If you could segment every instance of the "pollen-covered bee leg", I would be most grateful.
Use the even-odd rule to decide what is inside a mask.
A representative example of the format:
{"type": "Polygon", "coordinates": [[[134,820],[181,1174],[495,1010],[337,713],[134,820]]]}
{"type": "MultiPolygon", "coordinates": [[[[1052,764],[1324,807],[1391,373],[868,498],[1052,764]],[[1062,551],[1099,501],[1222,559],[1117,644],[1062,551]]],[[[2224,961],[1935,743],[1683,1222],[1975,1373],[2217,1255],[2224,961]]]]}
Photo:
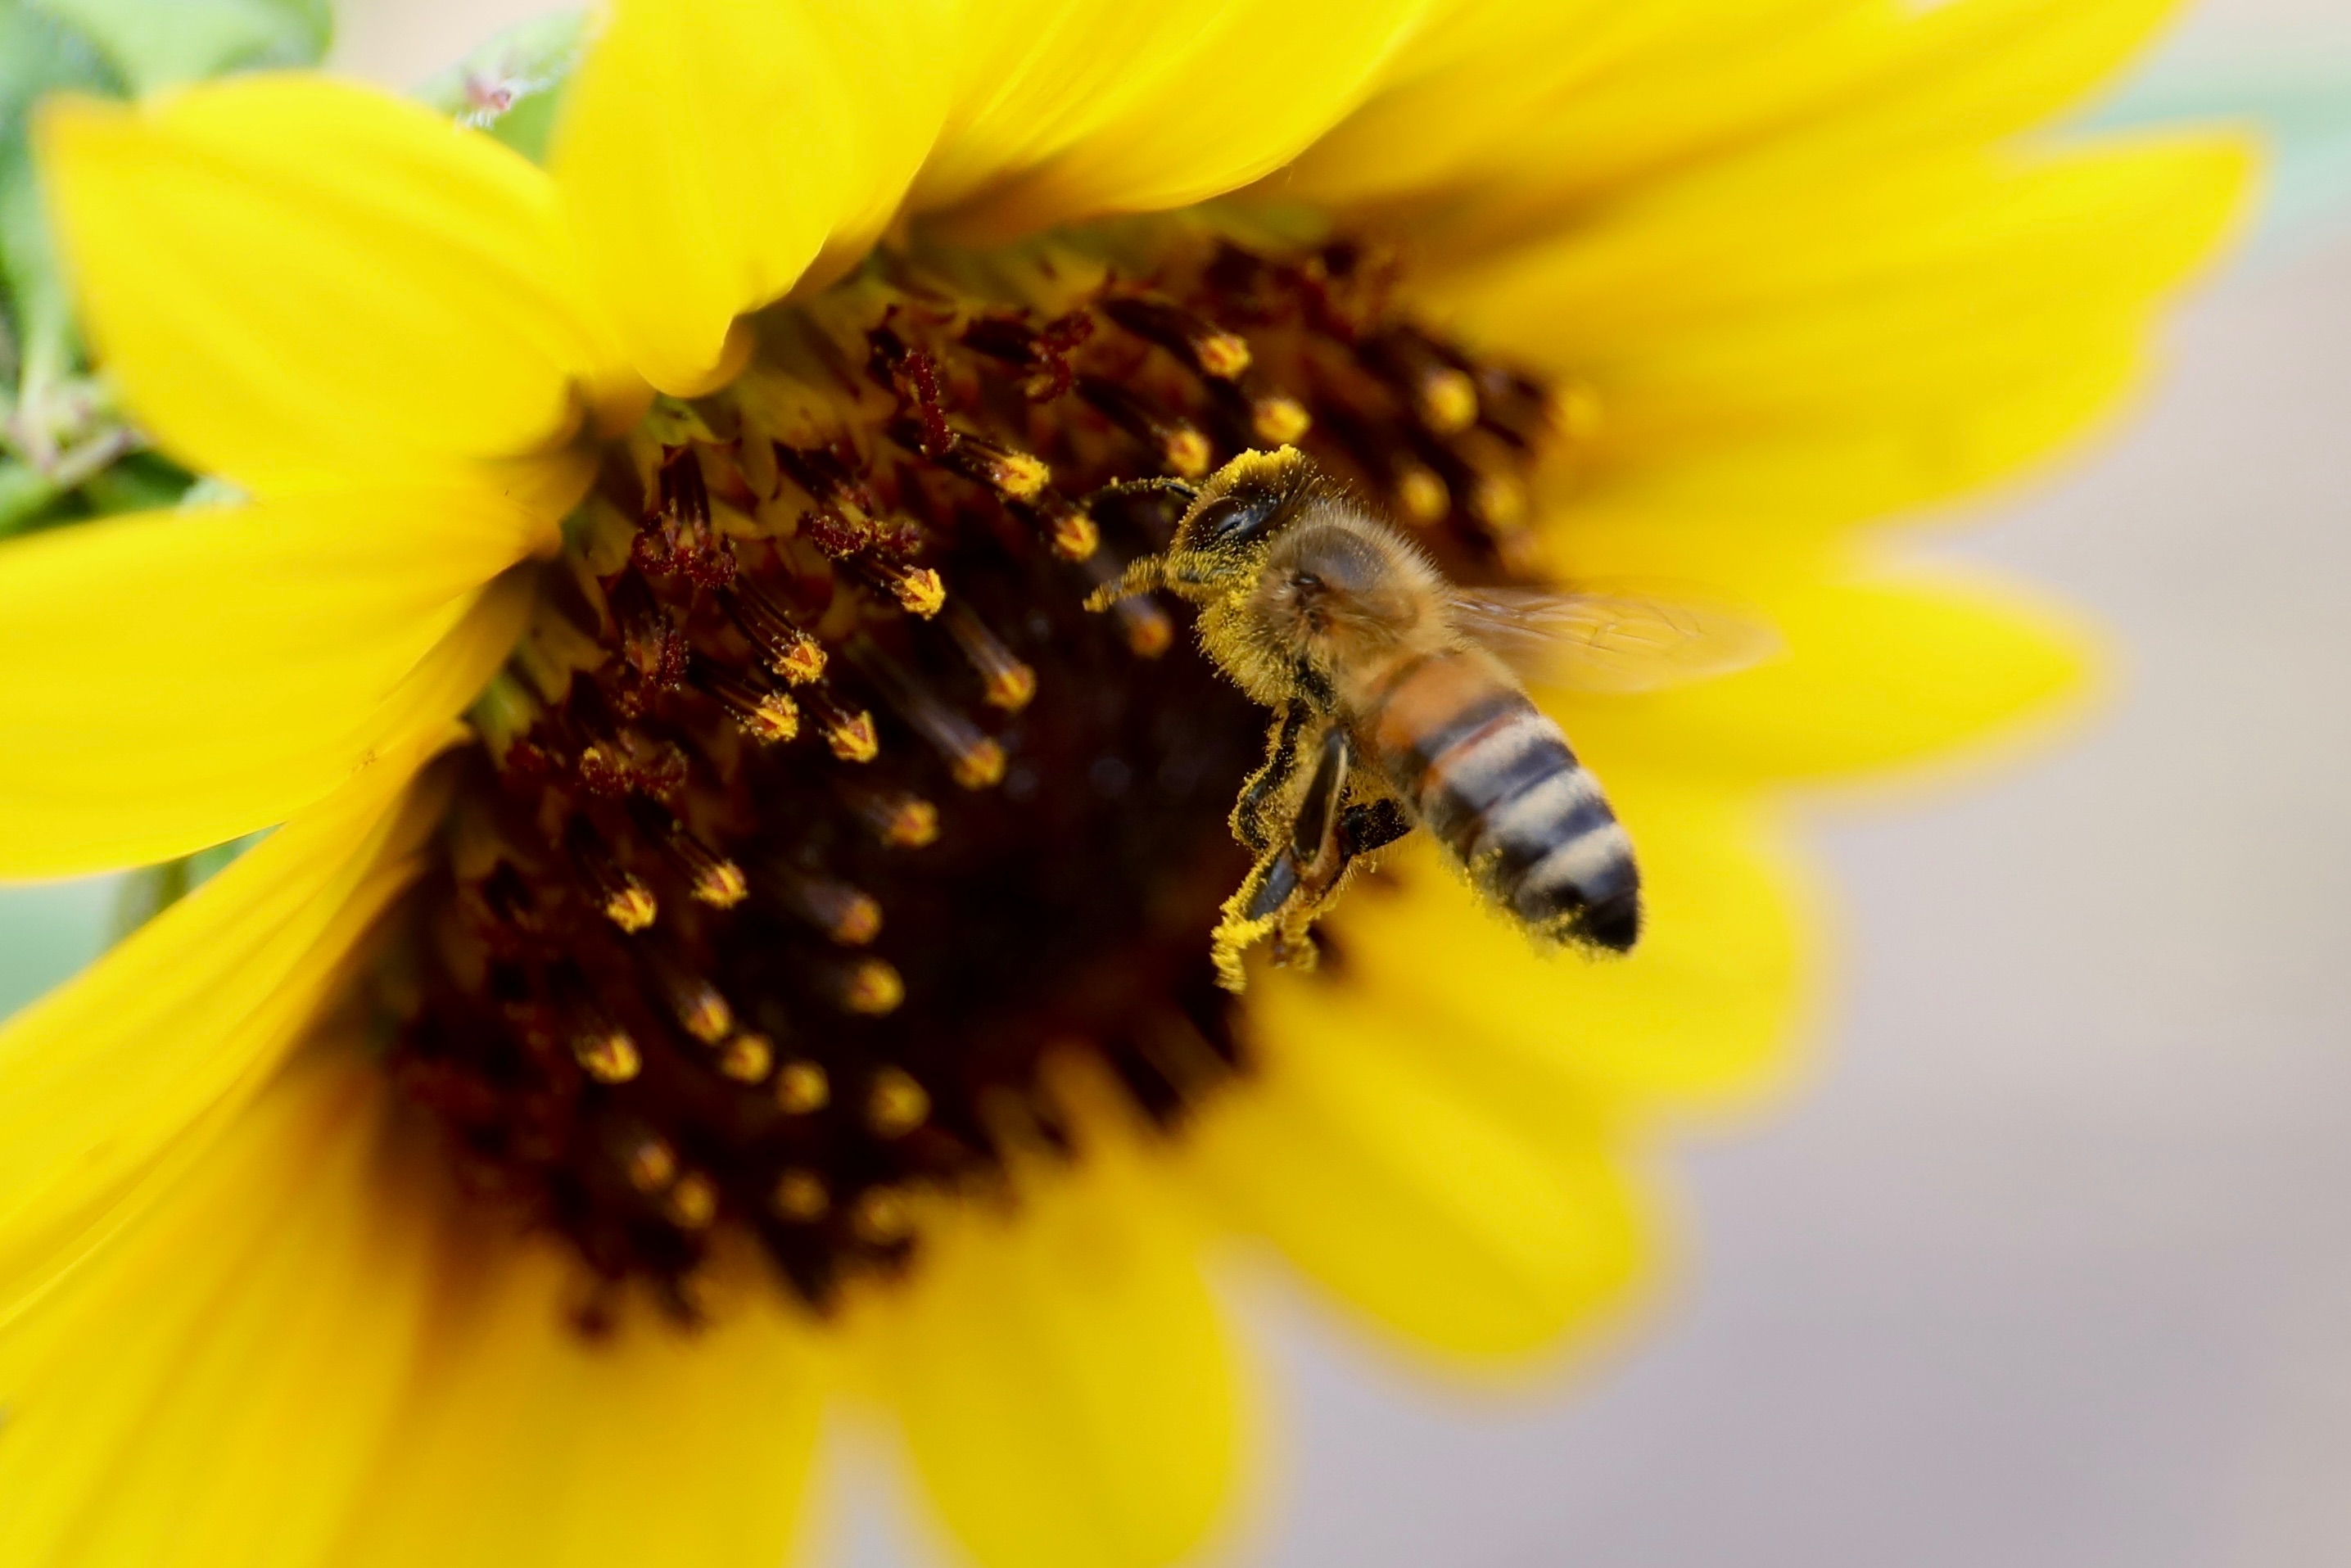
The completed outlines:
{"type": "MultiPolygon", "coordinates": [[[[1213,939],[1213,955],[1222,985],[1238,992],[1243,986],[1242,955],[1259,941],[1273,936],[1276,963],[1311,967],[1316,953],[1308,929],[1334,895],[1346,866],[1338,832],[1351,759],[1344,727],[1329,721],[1311,744],[1297,744],[1306,721],[1295,706],[1274,734],[1275,749],[1266,768],[1290,773],[1290,759],[1311,748],[1315,759],[1284,842],[1262,848],[1258,863],[1226,904],[1213,939]]],[[[1251,830],[1267,839],[1261,819],[1251,822],[1251,830]]]]}
{"type": "Polygon", "coordinates": [[[1340,819],[1339,836],[1342,855],[1347,860],[1382,848],[1409,834],[1415,824],[1395,800],[1382,797],[1346,807],[1340,819]]]}
{"type": "Polygon", "coordinates": [[[1265,813],[1294,777],[1300,738],[1310,714],[1303,706],[1290,703],[1270,728],[1266,760],[1244,783],[1228,820],[1236,840],[1253,854],[1263,856],[1272,841],[1264,822],[1265,813]]]}

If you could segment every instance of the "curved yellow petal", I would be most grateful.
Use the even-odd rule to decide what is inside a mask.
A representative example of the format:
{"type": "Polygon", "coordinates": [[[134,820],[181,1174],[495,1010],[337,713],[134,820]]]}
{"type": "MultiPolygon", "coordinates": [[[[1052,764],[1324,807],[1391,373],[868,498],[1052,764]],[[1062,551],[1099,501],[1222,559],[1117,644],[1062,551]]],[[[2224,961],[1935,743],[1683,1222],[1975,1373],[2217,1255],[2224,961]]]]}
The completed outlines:
{"type": "MultiPolygon", "coordinates": [[[[1540,950],[1489,909],[1424,841],[1390,865],[1401,887],[1393,896],[1370,887],[1343,903],[1332,924],[1349,984],[1367,1009],[1430,1041],[1426,1061],[1497,1116],[1541,1138],[1656,1108],[1683,1109],[1746,1103],[1785,1082],[1793,1048],[1821,988],[1817,913],[1777,811],[1747,789],[1684,779],[1601,759],[1603,787],[1634,843],[1642,880],[1643,931],[1634,953],[1622,958],[1540,950]]],[[[1317,988],[1305,988],[1300,1028],[1317,988]]]]}
{"type": "MultiPolygon", "coordinates": [[[[556,1243],[517,1236],[513,1219],[468,1205],[445,1218],[438,1285],[404,1400],[392,1418],[376,1469],[351,1506],[321,1568],[594,1568],[674,1563],[706,1568],[772,1568],[785,1560],[811,1458],[827,1375],[811,1335],[784,1315],[767,1278],[693,1331],[665,1321],[649,1302],[634,1299],[611,1335],[590,1339],[574,1317],[587,1285],[576,1259],[556,1243]]],[[[395,1196],[430,1202],[434,1187],[395,1196]]]]}
{"type": "Polygon", "coordinates": [[[1410,42],[1428,8],[1427,0],[1184,0],[1141,7],[1103,0],[1025,0],[1023,4],[973,6],[955,112],[914,195],[919,211],[960,205],[946,226],[958,235],[1000,237],[1097,214],[1171,209],[1234,189],[1288,162],[1363,99],[1383,65],[1410,42]]]}
{"type": "Polygon", "coordinates": [[[904,1299],[875,1302],[869,1348],[925,1487],[954,1536],[988,1568],[1142,1568],[1170,1563],[1196,1544],[1226,1499],[1234,1466],[1236,1395],[1223,1333],[1164,1180],[1112,1150],[1089,1147],[1084,1168],[1066,1179],[1040,1182],[1010,1216],[962,1218],[930,1248],[904,1299]]]}
{"type": "Polygon", "coordinates": [[[1552,695],[1546,703],[1595,768],[1623,759],[1639,768],[1664,767],[1701,778],[1824,780],[1962,753],[2045,727],[2077,710],[2098,654],[2087,632],[1988,575],[1943,567],[1764,589],[1752,601],[1786,639],[1782,654],[1746,671],[1675,690],[1624,698],[1552,695]]]}
{"type": "Polygon", "coordinates": [[[512,615],[469,617],[484,584],[514,561],[555,541],[550,521],[481,491],[299,496],[238,507],[142,514],[53,531],[0,547],[0,876],[57,875],[160,860],[266,826],[325,794],[372,756],[421,683],[448,686],[470,670],[474,689],[444,695],[444,721],[469,703],[511,646],[512,615]]]}
{"type": "Polygon", "coordinates": [[[1675,174],[1750,165],[1790,178],[1887,161],[1925,144],[1981,145],[2045,121],[2112,75],[2178,6],[2174,0],[1968,0],[1921,8],[1877,0],[1773,0],[1764,5],[1667,1],[1588,18],[1563,7],[1513,38],[1503,26],[1479,27],[1467,48],[1406,75],[1305,155],[1283,181],[1283,193],[1337,206],[1377,210],[1450,193],[1448,248],[1551,226],[1621,192],[1675,174]]]}
{"type": "Polygon", "coordinates": [[[0,1448],[0,1557],[12,1563],[92,1568],[323,1568],[352,1497],[378,1458],[387,1423],[404,1390],[433,1293],[432,1205],[387,1201],[389,1188],[423,1175],[385,1139],[385,1079],[355,1048],[298,1062],[246,1108],[232,1129],[175,1181],[166,1199],[27,1318],[0,1333],[0,1397],[9,1419],[0,1448]]]}
{"type": "Polygon", "coordinates": [[[1458,1044],[1442,1022],[1396,1017],[1361,987],[1286,977],[1253,989],[1246,1019],[1257,1064],[1250,1079],[1203,1117],[1193,1153],[1207,1187],[1236,1227],[1269,1237],[1303,1272],[1378,1323],[1424,1346],[1477,1361],[1518,1356],[1556,1348],[1565,1334],[1622,1303],[1647,1250],[1642,1208],[1597,1105],[1584,1125],[1536,1137],[1496,1113],[1436,1063],[1458,1044]]]}
{"type": "Polygon", "coordinates": [[[606,391],[618,374],[587,309],[551,183],[517,153],[411,103],[312,76],[249,77],[200,87],[141,109],[71,99],[50,103],[38,120],[40,157],[61,241],[96,349],[143,427],[181,461],[265,494],[373,482],[434,484],[476,462],[541,451],[577,425],[581,393],[606,391]]]}
{"type": "Polygon", "coordinates": [[[0,1029],[0,1322],[160,1193],[244,1104],[310,1027],[345,974],[348,956],[413,873],[432,818],[423,802],[402,803],[415,769],[445,737],[435,737],[389,754],[127,939],[95,966],[0,1029]]]}
{"type": "Polygon", "coordinates": [[[708,390],[718,378],[732,319],[789,291],[830,247],[839,267],[860,253],[894,212],[946,110],[953,25],[947,1],[820,0],[620,0],[570,91],[551,162],[595,291],[639,370],[661,390],[684,395],[708,390]]]}

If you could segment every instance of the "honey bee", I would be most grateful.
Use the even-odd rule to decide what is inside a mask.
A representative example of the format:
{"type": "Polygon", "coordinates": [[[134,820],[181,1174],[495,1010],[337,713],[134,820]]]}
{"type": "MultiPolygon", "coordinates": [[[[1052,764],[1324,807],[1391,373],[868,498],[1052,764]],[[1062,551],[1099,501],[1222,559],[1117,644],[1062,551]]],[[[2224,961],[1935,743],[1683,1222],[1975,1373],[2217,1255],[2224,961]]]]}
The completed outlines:
{"type": "Polygon", "coordinates": [[[1231,680],[1272,712],[1266,760],[1242,785],[1229,824],[1256,863],[1223,907],[1212,950],[1221,984],[1241,990],[1245,952],[1270,936],[1276,963],[1312,963],[1311,925],[1332,904],[1359,858],[1425,825],[1493,906],[1541,943],[1628,952],[1642,930],[1640,879],[1631,844],[1595,778],[1579,763],[1561,727],[1535,706],[1520,677],[1588,690],[1638,691],[1735,669],[1771,651],[1769,630],[1738,612],[1625,597],[1463,588],[1294,448],[1241,454],[1195,487],[1172,480],[1142,482],[1175,493],[1186,505],[1168,549],[1136,560],[1087,601],[1092,610],[1162,587],[1197,605],[1201,646],[1231,680]]]}

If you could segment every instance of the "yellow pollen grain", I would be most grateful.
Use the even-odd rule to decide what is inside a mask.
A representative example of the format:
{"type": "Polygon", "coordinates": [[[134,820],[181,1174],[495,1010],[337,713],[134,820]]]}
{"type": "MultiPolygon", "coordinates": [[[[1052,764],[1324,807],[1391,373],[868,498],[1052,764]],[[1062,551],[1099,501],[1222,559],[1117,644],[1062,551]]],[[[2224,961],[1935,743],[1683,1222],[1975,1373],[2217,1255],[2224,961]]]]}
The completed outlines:
{"type": "Polygon", "coordinates": [[[691,891],[697,901],[716,908],[730,908],[742,902],[748,891],[747,880],[741,869],[731,861],[721,860],[697,872],[691,891]]]}
{"type": "Polygon", "coordinates": [[[883,1016],[894,1010],[904,999],[904,981],[893,967],[880,958],[867,958],[857,963],[850,971],[843,988],[843,1002],[850,1011],[870,1017],[883,1016]]]}
{"type": "Polygon", "coordinates": [[[799,1060],[785,1063],[778,1074],[776,1094],[779,1108],[789,1114],[807,1114],[821,1109],[831,1101],[829,1079],[822,1066],[811,1061],[799,1060]]]}
{"type": "Polygon", "coordinates": [[[992,483],[1002,494],[1013,499],[1029,500],[1041,493],[1051,478],[1050,465],[1031,455],[1019,452],[1007,452],[990,465],[992,483]]]}
{"type": "Polygon", "coordinates": [[[877,1071],[870,1086],[865,1108],[867,1125],[878,1135],[888,1139],[902,1136],[921,1125],[929,1117],[931,1099],[917,1080],[895,1067],[885,1067],[877,1071]]]}
{"type": "Polygon", "coordinates": [[[718,1053],[718,1070],[738,1083],[757,1083],[768,1076],[768,1070],[776,1064],[776,1048],[769,1043],[767,1036],[747,1030],[726,1042],[726,1049],[718,1053]]]}
{"type": "Polygon", "coordinates": [[[1252,358],[1249,343],[1239,336],[1227,332],[1217,331],[1203,335],[1193,345],[1200,371],[1207,376],[1222,380],[1235,380],[1249,369],[1252,358]]]}
{"type": "Polygon", "coordinates": [[[1416,392],[1416,409],[1424,423],[1435,434],[1447,436],[1467,429],[1478,418],[1479,405],[1474,382],[1465,373],[1449,366],[1431,369],[1420,378],[1416,392]]]}
{"type": "Polygon", "coordinates": [[[574,1056],[590,1077],[602,1083],[624,1082],[635,1078],[642,1069],[642,1056],[632,1039],[623,1030],[613,1029],[577,1039],[573,1044],[574,1056]]]}
{"type": "Polygon", "coordinates": [[[821,676],[827,666],[827,655],[822,645],[812,638],[801,637],[770,657],[770,667],[780,676],[794,685],[810,684],[821,676]]]}
{"type": "Polygon", "coordinates": [[[1144,600],[1129,599],[1119,601],[1114,607],[1121,619],[1126,643],[1131,652],[1140,657],[1149,659],[1160,657],[1173,645],[1174,624],[1157,606],[1144,600]]]}
{"type": "Polygon", "coordinates": [[[1403,467],[1396,476],[1395,486],[1399,504],[1407,520],[1418,526],[1430,526],[1441,520],[1449,509],[1450,497],[1443,479],[1430,468],[1416,463],[1403,467]]]}
{"type": "Polygon", "coordinates": [[[708,1176],[699,1172],[689,1172],[680,1176],[669,1189],[664,1207],[668,1218],[683,1229],[698,1230],[707,1228],[716,1218],[718,1206],[718,1192],[716,1185],[708,1176]]]}
{"type": "Polygon", "coordinates": [[[938,840],[940,827],[937,807],[930,801],[909,797],[893,804],[883,836],[892,847],[914,849],[925,847],[938,840]]]}
{"type": "Polygon", "coordinates": [[[798,706],[789,695],[779,692],[766,694],[748,717],[747,727],[755,738],[766,743],[780,743],[796,738],[799,729],[799,713],[798,706]]]}
{"type": "Polygon", "coordinates": [[[656,1137],[645,1139],[630,1151],[626,1166],[626,1174],[631,1186],[639,1191],[650,1195],[664,1191],[675,1177],[677,1167],[674,1153],[667,1143],[656,1137]]]}
{"type": "Polygon", "coordinates": [[[800,1167],[784,1170],[778,1179],[771,1198],[772,1207],[778,1216],[788,1220],[804,1223],[820,1219],[831,1208],[831,1193],[821,1175],[800,1167]]]}
{"type": "Polygon", "coordinates": [[[1198,478],[1207,473],[1214,451],[1204,434],[1189,425],[1182,425],[1170,430],[1163,439],[1163,455],[1167,465],[1178,476],[1187,479],[1198,478]]]}
{"type": "Polygon", "coordinates": [[[989,788],[1000,782],[1006,773],[1007,758],[1002,747],[994,738],[984,737],[956,756],[951,766],[952,775],[959,785],[968,790],[989,788]]]}
{"type": "Polygon", "coordinates": [[[601,906],[602,914],[623,932],[632,934],[643,931],[653,925],[658,913],[658,904],[653,893],[633,877],[629,877],[622,886],[606,895],[601,906]]]}
{"type": "Polygon", "coordinates": [[[984,698],[988,705],[1008,712],[1019,712],[1033,699],[1037,687],[1035,671],[1026,664],[1015,664],[1008,667],[991,672],[984,682],[984,698]]]}
{"type": "Polygon", "coordinates": [[[905,570],[893,580],[890,586],[898,603],[911,614],[925,618],[935,615],[946,605],[946,595],[943,581],[935,570],[923,568],[905,570]]]}
{"type": "Polygon", "coordinates": [[[843,945],[855,946],[867,945],[879,935],[883,921],[883,908],[872,896],[862,893],[854,893],[843,901],[843,906],[832,921],[828,933],[831,939],[843,945]]]}
{"type": "Polygon", "coordinates": [[[859,1197],[852,1211],[852,1226],[858,1238],[870,1245],[887,1246],[905,1239],[913,1231],[912,1206],[903,1194],[891,1187],[872,1187],[859,1197]]]}
{"type": "Polygon", "coordinates": [[[1081,512],[1070,512],[1056,519],[1051,533],[1051,548],[1056,555],[1070,561],[1083,561],[1092,558],[1099,547],[1100,539],[1099,528],[1091,517],[1081,512]]]}
{"type": "Polygon", "coordinates": [[[870,712],[860,711],[841,716],[828,727],[826,738],[830,748],[835,757],[844,761],[862,763],[872,761],[879,752],[878,733],[870,712]]]}
{"type": "Polygon", "coordinates": [[[1292,397],[1276,393],[1259,399],[1251,406],[1252,433],[1269,447],[1293,444],[1304,436],[1311,426],[1311,416],[1303,404],[1292,397]]]}

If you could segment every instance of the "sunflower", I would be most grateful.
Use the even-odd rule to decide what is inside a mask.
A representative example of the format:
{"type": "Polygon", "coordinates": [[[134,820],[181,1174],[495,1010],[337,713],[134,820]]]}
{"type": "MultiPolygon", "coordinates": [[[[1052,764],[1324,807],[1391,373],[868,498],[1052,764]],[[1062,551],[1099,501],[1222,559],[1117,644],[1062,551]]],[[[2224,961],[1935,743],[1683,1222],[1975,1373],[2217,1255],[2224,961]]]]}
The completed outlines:
{"type": "Polygon", "coordinates": [[[1764,4],[842,5],[620,0],[568,90],[547,168],[413,105],[302,73],[211,83],[133,109],[60,99],[38,126],[45,180],[94,347],[158,447],[249,499],[63,528],[0,550],[0,875],[42,877],[162,861],[276,825],[259,845],[0,1033],[0,1553],[12,1563],[773,1563],[785,1550],[827,1405],[885,1410],[946,1526],[990,1563],[1158,1563],[1199,1540],[1230,1482],[1241,1404],[1201,1256],[1221,1237],[1256,1237],[1402,1339],[1473,1364],[1539,1353],[1622,1309],[1650,1248],[1636,1146],[1662,1115],[1750,1094],[1774,1077],[1815,967],[1805,895],[1781,841],[1784,788],[1935,755],[2049,711],[2077,683],[2083,639],[2009,590],[1898,561],[1862,525],[2010,474],[2084,427],[2131,384],[2161,298],[2211,249],[2238,205],[2244,158],[2214,138],[2024,141],[2124,61],[2166,8],[2148,0],[1771,0],[1764,4]],[[1316,971],[1261,971],[1239,1002],[1216,986],[1206,936],[1244,866],[1225,823],[1266,721],[1192,650],[1169,601],[1088,615],[1085,596],[1165,538],[1161,493],[1127,486],[1293,443],[1477,582],[1675,581],[1756,606],[1785,644],[1770,664],[1674,692],[1546,698],[1609,789],[1644,862],[1649,928],[1626,962],[1542,956],[1409,844],[1347,895],[1316,971]]]}

